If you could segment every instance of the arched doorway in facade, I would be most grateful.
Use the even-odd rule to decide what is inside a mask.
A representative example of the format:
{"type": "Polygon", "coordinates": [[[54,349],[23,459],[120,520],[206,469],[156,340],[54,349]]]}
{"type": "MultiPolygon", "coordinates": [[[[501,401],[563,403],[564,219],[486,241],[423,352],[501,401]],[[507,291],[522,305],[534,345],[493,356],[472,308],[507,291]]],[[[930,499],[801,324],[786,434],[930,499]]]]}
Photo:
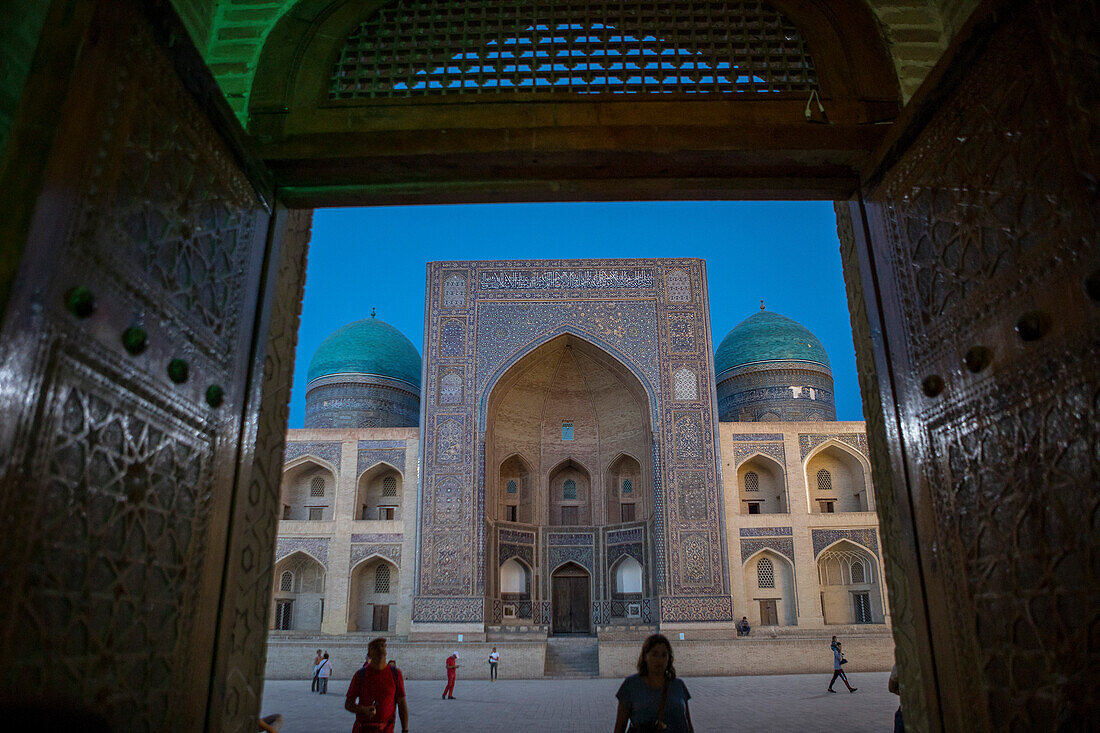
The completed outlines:
{"type": "Polygon", "coordinates": [[[383,633],[391,631],[396,627],[396,616],[392,612],[400,601],[399,569],[392,561],[380,556],[373,556],[362,559],[353,569],[349,581],[348,631],[373,632],[383,633]]]}
{"type": "Polygon", "coordinates": [[[326,571],[322,564],[305,552],[297,551],[277,562],[274,569],[274,587],[272,599],[271,629],[278,631],[319,631],[323,620],[326,571]]]}
{"type": "Polygon", "coordinates": [[[825,625],[848,624],[880,624],[885,622],[885,611],[877,561],[873,554],[853,542],[842,540],[821,551],[817,559],[817,565],[822,613],[825,625]]]}
{"type": "Polygon", "coordinates": [[[570,562],[556,569],[551,576],[551,633],[556,634],[587,634],[591,632],[591,577],[587,570],[575,563],[570,562]]]}

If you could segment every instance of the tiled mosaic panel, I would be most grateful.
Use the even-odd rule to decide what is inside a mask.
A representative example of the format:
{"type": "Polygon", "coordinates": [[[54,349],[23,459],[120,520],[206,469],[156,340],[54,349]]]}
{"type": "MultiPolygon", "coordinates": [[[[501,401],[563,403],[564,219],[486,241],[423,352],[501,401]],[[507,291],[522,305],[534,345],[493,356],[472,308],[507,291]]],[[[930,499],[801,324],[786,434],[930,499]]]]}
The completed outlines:
{"type": "Polygon", "coordinates": [[[736,443],[734,450],[734,462],[735,466],[743,462],[758,453],[768,456],[776,460],[782,466],[786,469],[786,463],[785,446],[783,442],[777,443],[736,443]]]}
{"type": "Polygon", "coordinates": [[[664,596],[659,599],[660,607],[660,620],[667,622],[702,622],[706,621],[721,622],[731,622],[733,618],[733,605],[731,596],[664,596]]]}
{"type": "Polygon", "coordinates": [[[303,538],[279,537],[276,544],[275,561],[277,562],[296,552],[301,551],[311,556],[327,569],[328,565],[329,538],[303,538]]]}
{"type": "Polygon", "coordinates": [[[372,467],[382,462],[389,464],[404,474],[406,473],[406,449],[404,441],[359,441],[357,464],[357,476],[361,474],[372,467]],[[394,447],[386,447],[392,443],[394,447]]]}
{"type": "Polygon", "coordinates": [[[320,385],[312,388],[307,393],[304,426],[308,428],[347,428],[402,427],[417,426],[419,418],[419,396],[413,392],[388,386],[346,383],[320,385]]]}
{"type": "Polygon", "coordinates": [[[865,457],[869,454],[866,433],[841,433],[839,434],[799,434],[799,443],[802,461],[806,459],[807,455],[820,445],[829,440],[837,440],[853,447],[865,457]]]}
{"type": "Polygon", "coordinates": [[[742,421],[742,413],[746,412],[752,421],[836,421],[833,378],[815,370],[794,368],[778,369],[771,365],[765,370],[756,371],[749,369],[720,379],[718,394],[719,414],[724,421],[742,421]],[[791,385],[813,388],[814,393],[800,392],[796,397],[791,385]]]}
{"type": "Polygon", "coordinates": [[[400,568],[401,562],[402,548],[400,544],[387,543],[385,544],[351,544],[351,551],[349,565],[350,570],[363,559],[373,556],[380,556],[389,559],[400,568]]]}
{"type": "Polygon", "coordinates": [[[341,443],[337,442],[287,442],[283,462],[288,463],[300,457],[307,455],[317,457],[336,467],[340,467],[341,443]]]}
{"type": "MultiPolygon", "coordinates": [[[[485,599],[481,596],[475,597],[428,597],[420,596],[413,599],[413,619],[425,623],[458,623],[479,622],[483,620],[485,599]]],[[[540,621],[545,624],[549,621],[540,621]]]]}
{"type": "Polygon", "coordinates": [[[780,536],[792,536],[793,532],[791,527],[767,527],[749,528],[743,527],[739,529],[739,537],[757,537],[780,536]]]}
{"type": "Polygon", "coordinates": [[[762,549],[770,549],[788,558],[793,565],[795,560],[793,538],[773,537],[769,538],[740,539],[742,563],[746,562],[753,554],[762,549]]]}
{"type": "Polygon", "coordinates": [[[859,529],[812,529],[811,534],[815,557],[821,553],[825,548],[840,540],[846,539],[864,547],[878,556],[879,552],[877,534],[876,530],[867,528],[859,529]]]}
{"type": "MultiPolygon", "coordinates": [[[[565,0],[551,4],[502,2],[489,0],[434,2],[430,0],[409,0],[371,13],[347,38],[330,76],[330,100],[409,98],[431,98],[438,95],[517,94],[643,94],[666,93],[763,94],[778,92],[807,93],[817,88],[815,67],[798,28],[768,3],[655,0],[641,12],[622,3],[605,0],[565,0]]],[[[461,287],[452,276],[444,297],[457,301],[461,287]]]]}

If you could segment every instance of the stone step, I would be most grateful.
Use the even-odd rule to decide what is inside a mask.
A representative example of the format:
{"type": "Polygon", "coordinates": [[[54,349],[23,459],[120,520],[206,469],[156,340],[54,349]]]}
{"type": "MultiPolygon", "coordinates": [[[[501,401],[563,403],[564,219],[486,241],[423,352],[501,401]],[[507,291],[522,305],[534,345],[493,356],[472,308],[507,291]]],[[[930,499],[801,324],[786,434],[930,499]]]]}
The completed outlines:
{"type": "Polygon", "coordinates": [[[547,641],[544,676],[554,678],[590,678],[599,676],[599,662],[598,639],[591,637],[549,637],[547,641]]]}

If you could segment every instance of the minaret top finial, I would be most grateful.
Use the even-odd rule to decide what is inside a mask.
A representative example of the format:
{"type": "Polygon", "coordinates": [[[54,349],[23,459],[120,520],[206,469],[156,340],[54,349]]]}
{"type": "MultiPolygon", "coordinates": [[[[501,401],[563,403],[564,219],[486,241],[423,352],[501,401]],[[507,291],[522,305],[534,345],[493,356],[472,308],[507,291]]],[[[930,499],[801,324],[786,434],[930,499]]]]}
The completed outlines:
{"type": "Polygon", "coordinates": [[[376,312],[374,307],[372,305],[371,317],[372,319],[375,318],[376,312]]]}
{"type": "Polygon", "coordinates": [[[764,300],[762,299],[761,298],[760,305],[760,309],[761,311],[765,310],[764,300]]]}

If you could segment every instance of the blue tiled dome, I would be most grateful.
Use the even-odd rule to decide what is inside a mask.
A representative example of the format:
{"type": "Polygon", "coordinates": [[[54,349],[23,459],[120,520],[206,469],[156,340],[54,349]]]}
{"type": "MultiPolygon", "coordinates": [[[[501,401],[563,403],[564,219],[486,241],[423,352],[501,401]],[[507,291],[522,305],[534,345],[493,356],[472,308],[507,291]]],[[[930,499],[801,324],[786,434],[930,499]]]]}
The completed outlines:
{"type": "Polygon", "coordinates": [[[342,327],[326,338],[317,349],[310,363],[308,371],[308,381],[330,375],[350,373],[377,375],[406,382],[419,388],[421,373],[421,357],[411,341],[393,326],[375,318],[369,318],[356,321],[342,327]]]}
{"type": "Polygon", "coordinates": [[[769,361],[801,361],[812,362],[830,368],[830,364],[825,350],[819,339],[803,325],[787,317],[763,310],[747,318],[732,329],[723,340],[716,351],[715,360],[716,375],[720,375],[727,370],[746,364],[769,361]]]}

